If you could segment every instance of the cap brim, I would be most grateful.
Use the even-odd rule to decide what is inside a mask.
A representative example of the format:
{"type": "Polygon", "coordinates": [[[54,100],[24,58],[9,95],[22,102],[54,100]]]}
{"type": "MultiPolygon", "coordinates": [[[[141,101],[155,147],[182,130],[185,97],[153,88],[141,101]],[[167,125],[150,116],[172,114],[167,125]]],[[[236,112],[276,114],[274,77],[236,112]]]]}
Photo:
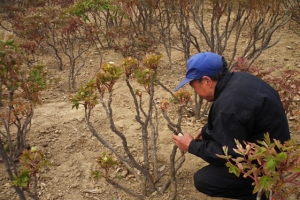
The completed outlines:
{"type": "Polygon", "coordinates": [[[185,85],[186,84],[195,79],[185,78],[180,82],[180,84],[174,89],[174,93],[175,92],[185,85]]]}

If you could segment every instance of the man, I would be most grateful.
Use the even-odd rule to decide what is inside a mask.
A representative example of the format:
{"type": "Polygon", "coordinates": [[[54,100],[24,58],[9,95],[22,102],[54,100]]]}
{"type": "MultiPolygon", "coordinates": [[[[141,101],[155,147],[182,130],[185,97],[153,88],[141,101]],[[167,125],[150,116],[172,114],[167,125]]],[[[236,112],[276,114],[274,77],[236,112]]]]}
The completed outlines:
{"type": "Polygon", "coordinates": [[[230,155],[234,157],[239,156],[232,149],[237,147],[234,139],[238,139],[242,143],[246,141],[254,143],[264,139],[264,134],[268,132],[271,139],[276,139],[283,142],[290,139],[290,134],[287,120],[279,95],[272,87],[262,80],[250,74],[242,72],[228,72],[226,60],[221,56],[211,52],[194,54],[187,62],[187,69],[186,76],[176,88],[175,91],[188,83],[199,96],[213,103],[208,116],[208,123],[196,133],[195,139],[189,134],[183,132],[183,136],[173,136],[174,141],[181,151],[186,151],[199,157],[210,163],[195,173],[194,178],[194,183],[197,190],[210,196],[249,200],[256,199],[256,194],[252,194],[253,188],[252,184],[253,180],[249,178],[237,177],[233,174],[229,173],[228,169],[225,165],[226,160],[217,157],[216,154],[223,154],[222,146],[228,146],[230,155]]]}

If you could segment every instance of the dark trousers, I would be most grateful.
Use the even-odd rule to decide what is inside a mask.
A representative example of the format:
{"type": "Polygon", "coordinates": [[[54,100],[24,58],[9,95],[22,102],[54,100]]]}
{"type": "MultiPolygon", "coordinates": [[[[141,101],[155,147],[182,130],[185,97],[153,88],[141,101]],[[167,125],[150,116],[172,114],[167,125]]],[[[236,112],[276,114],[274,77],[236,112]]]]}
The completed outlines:
{"type": "MultiPolygon", "coordinates": [[[[228,167],[218,167],[213,165],[209,165],[202,168],[194,174],[194,183],[197,190],[209,196],[214,197],[220,197],[236,199],[247,200],[255,200],[257,195],[253,193],[254,186],[252,186],[253,180],[249,178],[243,178],[242,176],[238,177],[234,174],[229,172],[228,167]]],[[[260,199],[266,199],[264,196],[260,199]]]]}

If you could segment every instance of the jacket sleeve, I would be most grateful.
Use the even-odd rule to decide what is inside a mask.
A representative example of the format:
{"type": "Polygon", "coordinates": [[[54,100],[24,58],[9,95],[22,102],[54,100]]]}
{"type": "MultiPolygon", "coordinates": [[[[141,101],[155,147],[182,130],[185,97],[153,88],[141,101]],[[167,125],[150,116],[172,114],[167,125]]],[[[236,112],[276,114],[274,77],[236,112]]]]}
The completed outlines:
{"type": "Polygon", "coordinates": [[[201,131],[203,133],[201,133],[203,141],[204,140],[211,140],[212,139],[208,129],[208,124],[207,124],[205,125],[204,125],[201,131]]]}
{"type": "Polygon", "coordinates": [[[221,146],[219,145],[215,142],[211,140],[199,141],[201,140],[192,140],[192,141],[189,146],[188,152],[197,156],[201,158],[207,162],[214,165],[219,166],[225,166],[226,160],[218,157],[215,155],[218,154],[222,155],[224,154],[221,146]]]}
{"type": "Polygon", "coordinates": [[[202,131],[206,131],[203,134],[203,141],[194,140],[190,143],[188,151],[190,153],[200,157],[207,162],[219,166],[224,166],[224,162],[225,164],[227,160],[217,157],[216,154],[224,155],[222,147],[227,145],[229,154],[235,157],[239,156],[232,149],[236,148],[235,139],[239,140],[241,143],[247,140],[247,131],[243,124],[244,121],[236,115],[232,113],[220,113],[213,119],[213,130],[208,130],[205,125],[202,131]]]}

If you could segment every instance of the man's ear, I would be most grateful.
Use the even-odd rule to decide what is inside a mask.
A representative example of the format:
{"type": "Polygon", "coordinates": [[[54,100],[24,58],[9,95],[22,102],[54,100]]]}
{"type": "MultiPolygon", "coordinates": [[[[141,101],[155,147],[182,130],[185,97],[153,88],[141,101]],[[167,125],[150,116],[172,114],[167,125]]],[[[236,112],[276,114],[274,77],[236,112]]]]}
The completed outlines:
{"type": "Polygon", "coordinates": [[[212,84],[212,79],[211,78],[207,76],[203,76],[202,79],[203,83],[208,84],[210,87],[212,84]]]}

